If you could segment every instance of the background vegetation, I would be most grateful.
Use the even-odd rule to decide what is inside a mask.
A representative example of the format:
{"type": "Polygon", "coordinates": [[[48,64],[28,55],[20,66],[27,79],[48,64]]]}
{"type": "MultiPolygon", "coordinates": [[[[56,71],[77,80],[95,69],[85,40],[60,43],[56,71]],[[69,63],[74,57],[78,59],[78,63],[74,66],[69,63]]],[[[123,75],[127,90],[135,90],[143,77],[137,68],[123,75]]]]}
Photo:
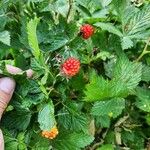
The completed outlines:
{"type": "Polygon", "coordinates": [[[0,0],[0,73],[15,78],[17,83],[17,87],[14,96],[3,117],[1,127],[5,136],[5,140],[6,150],[47,150],[51,149],[58,150],[79,150],[83,149],[92,150],[150,150],[150,92],[149,88],[150,74],[150,10],[150,4],[148,0],[64,0],[0,0]],[[61,64],[69,57],[74,57],[80,60],[81,64],[80,73],[70,79],[60,74],[61,64]],[[31,68],[35,71],[32,79],[27,79],[25,73],[13,76],[7,73],[4,65],[10,64],[25,70],[31,68]],[[90,24],[95,28],[95,32],[93,36],[87,40],[83,39],[80,33],[80,27],[84,24],[90,24]],[[55,139],[51,140],[45,138],[40,135],[43,130],[51,130],[56,124],[59,133],[55,139]]]}

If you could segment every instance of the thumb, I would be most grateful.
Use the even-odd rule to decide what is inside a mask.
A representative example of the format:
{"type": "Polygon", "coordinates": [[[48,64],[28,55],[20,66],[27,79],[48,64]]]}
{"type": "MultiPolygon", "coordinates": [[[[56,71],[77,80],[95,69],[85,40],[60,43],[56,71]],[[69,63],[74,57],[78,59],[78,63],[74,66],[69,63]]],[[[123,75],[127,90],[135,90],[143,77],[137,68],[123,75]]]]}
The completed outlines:
{"type": "Polygon", "coordinates": [[[7,105],[9,102],[11,98],[15,88],[15,81],[13,79],[6,77],[2,78],[0,80],[0,120],[1,118],[1,117],[3,113],[3,112],[7,106],[7,105]]]}
{"type": "Polygon", "coordinates": [[[2,131],[0,129],[0,150],[4,150],[4,141],[2,131]]]}

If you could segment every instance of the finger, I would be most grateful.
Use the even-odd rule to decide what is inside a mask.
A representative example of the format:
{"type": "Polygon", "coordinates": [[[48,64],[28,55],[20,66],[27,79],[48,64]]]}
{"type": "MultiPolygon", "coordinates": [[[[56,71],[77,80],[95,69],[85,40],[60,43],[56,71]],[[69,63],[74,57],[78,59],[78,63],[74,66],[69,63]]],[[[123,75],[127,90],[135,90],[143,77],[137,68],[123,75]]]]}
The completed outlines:
{"type": "Polygon", "coordinates": [[[9,102],[11,98],[15,88],[15,81],[13,79],[7,77],[1,78],[0,81],[0,120],[3,113],[7,106],[7,105],[9,102]]]}
{"type": "MultiPolygon", "coordinates": [[[[6,69],[9,73],[14,75],[19,74],[23,72],[20,68],[9,65],[6,65],[6,69]]],[[[30,78],[33,76],[33,70],[32,69],[28,69],[27,71],[26,69],[27,77],[30,78]]]]}
{"type": "Polygon", "coordinates": [[[3,135],[1,129],[0,131],[0,150],[4,150],[4,140],[3,135]]]}

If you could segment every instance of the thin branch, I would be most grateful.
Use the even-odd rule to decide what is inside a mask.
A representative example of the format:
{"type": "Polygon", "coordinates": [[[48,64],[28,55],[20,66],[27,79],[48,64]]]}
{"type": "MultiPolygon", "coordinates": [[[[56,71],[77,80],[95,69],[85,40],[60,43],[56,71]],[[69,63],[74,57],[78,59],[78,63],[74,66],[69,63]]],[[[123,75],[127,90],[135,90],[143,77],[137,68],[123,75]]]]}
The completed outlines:
{"type": "Polygon", "coordinates": [[[67,21],[69,24],[70,19],[69,21],[71,13],[73,4],[73,0],[69,0],[69,7],[67,15],[67,21]]]}
{"type": "Polygon", "coordinates": [[[144,48],[142,53],[141,54],[136,60],[136,62],[140,61],[143,56],[148,53],[150,53],[150,51],[147,51],[148,46],[150,41],[150,37],[147,41],[147,42],[144,48]]]}

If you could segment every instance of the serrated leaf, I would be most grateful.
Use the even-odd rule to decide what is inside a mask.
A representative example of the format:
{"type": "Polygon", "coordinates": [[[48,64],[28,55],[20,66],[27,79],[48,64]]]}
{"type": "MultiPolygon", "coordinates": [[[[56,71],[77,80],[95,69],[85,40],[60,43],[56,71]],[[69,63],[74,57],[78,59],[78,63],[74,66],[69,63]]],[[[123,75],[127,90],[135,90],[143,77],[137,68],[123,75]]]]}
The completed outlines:
{"type": "Polygon", "coordinates": [[[60,113],[58,119],[59,124],[61,125],[66,129],[74,131],[83,131],[87,130],[88,126],[87,127],[88,123],[87,119],[84,115],[80,114],[76,113],[77,114],[73,114],[66,110],[62,110],[58,113],[60,113]]]}
{"type": "Polygon", "coordinates": [[[32,132],[28,135],[31,136],[32,136],[32,140],[30,144],[31,147],[32,145],[32,149],[35,150],[50,150],[51,148],[50,140],[46,138],[44,138],[40,135],[42,134],[36,134],[35,132],[31,131],[32,132]]]}
{"type": "Polygon", "coordinates": [[[93,114],[91,115],[100,116],[105,116],[105,115],[115,118],[122,113],[122,111],[125,107],[125,100],[121,98],[117,98],[115,99],[115,98],[107,101],[104,101],[96,102],[92,108],[91,113],[93,114]]]}
{"type": "Polygon", "coordinates": [[[55,7],[55,10],[58,14],[59,12],[62,16],[66,17],[69,9],[69,5],[68,1],[64,0],[57,0],[54,7],[55,7]]]}
{"type": "Polygon", "coordinates": [[[96,23],[94,25],[101,28],[103,30],[105,30],[111,33],[118,35],[120,37],[124,36],[123,35],[120,30],[116,28],[113,24],[109,23],[105,23],[100,22],[96,23]]]}
{"type": "Polygon", "coordinates": [[[127,23],[127,25],[126,23],[124,29],[125,35],[126,35],[133,39],[141,39],[145,38],[144,39],[150,35],[150,33],[146,30],[150,29],[150,6],[146,6],[146,7],[134,14],[127,23]]]}
{"type": "Polygon", "coordinates": [[[142,78],[141,76],[142,80],[142,81],[146,81],[146,82],[150,81],[150,67],[145,65],[143,65],[142,70],[142,78]]]}
{"type": "Polygon", "coordinates": [[[21,109],[23,110],[12,111],[14,112],[8,112],[7,116],[5,116],[5,118],[1,121],[4,123],[5,127],[9,128],[10,129],[14,129],[18,130],[25,131],[29,125],[31,118],[31,112],[21,109]],[[8,123],[9,121],[9,125],[8,123]]]}
{"type": "Polygon", "coordinates": [[[104,128],[109,128],[110,126],[111,120],[110,122],[110,117],[108,115],[104,115],[102,116],[95,116],[96,124],[96,126],[104,128]]]}
{"type": "Polygon", "coordinates": [[[53,51],[58,49],[65,45],[66,45],[66,44],[68,41],[69,40],[63,37],[57,36],[55,36],[55,38],[51,43],[50,48],[49,46],[50,51],[53,51]]]}
{"type": "Polygon", "coordinates": [[[39,112],[38,117],[38,121],[40,125],[41,130],[45,130],[48,131],[56,125],[56,123],[54,115],[54,107],[52,103],[49,103],[43,106],[43,107],[39,112]]]}
{"type": "Polygon", "coordinates": [[[1,32],[0,33],[0,42],[2,42],[2,43],[7,45],[10,46],[10,33],[7,31],[3,31],[1,32]]]}
{"type": "MultiPolygon", "coordinates": [[[[80,5],[78,6],[81,6],[85,8],[86,10],[92,14],[94,12],[98,9],[99,9],[101,5],[100,1],[94,0],[93,1],[89,0],[76,0],[76,3],[80,5]]],[[[88,13],[87,14],[88,16],[88,13]]],[[[85,16],[85,15],[84,14],[84,16],[85,16]]]]}
{"type": "Polygon", "coordinates": [[[124,11],[122,18],[121,22],[122,20],[122,24],[123,28],[125,31],[128,26],[127,25],[132,17],[139,11],[139,9],[134,7],[135,6],[130,6],[126,7],[126,9],[124,11]]]}
{"type": "Polygon", "coordinates": [[[105,80],[101,77],[99,77],[95,75],[95,78],[92,78],[89,84],[86,85],[86,89],[85,93],[86,97],[85,96],[85,101],[96,101],[104,99],[108,97],[109,96],[108,94],[111,89],[109,85],[109,81],[105,80]]]}
{"type": "Polygon", "coordinates": [[[60,150],[64,149],[62,150],[81,150],[81,149],[86,147],[86,146],[90,145],[93,140],[94,140],[93,136],[87,134],[81,133],[83,132],[78,133],[74,132],[70,133],[67,133],[66,131],[59,136],[58,137],[53,144],[52,143],[54,149],[60,150]]]}
{"type": "Polygon", "coordinates": [[[104,78],[100,76],[100,78],[97,74],[93,74],[89,84],[86,85],[85,96],[86,94],[86,96],[84,100],[88,102],[98,101],[103,100],[107,100],[114,97],[126,97],[128,92],[128,90],[124,83],[119,81],[120,80],[115,79],[115,80],[108,81],[110,80],[105,80],[104,78]]]}
{"type": "Polygon", "coordinates": [[[150,112],[150,91],[146,89],[141,88],[137,88],[136,93],[137,98],[136,102],[136,106],[140,109],[146,112],[150,112]]]}
{"type": "Polygon", "coordinates": [[[109,5],[112,1],[113,0],[102,0],[101,3],[103,7],[105,7],[109,5]]]}
{"type": "Polygon", "coordinates": [[[118,17],[121,19],[123,15],[125,8],[126,10],[128,0],[112,0],[112,2],[114,5],[114,7],[118,14],[118,17]]]}
{"type": "Polygon", "coordinates": [[[32,52],[36,59],[38,60],[40,56],[40,48],[39,48],[37,36],[36,31],[37,26],[40,19],[36,17],[35,18],[30,20],[27,24],[28,39],[29,44],[32,50],[32,52]]]}
{"type": "Polygon", "coordinates": [[[45,47],[42,47],[48,51],[52,51],[51,52],[59,49],[66,45],[66,44],[71,42],[78,34],[78,28],[76,23],[74,22],[67,23],[65,19],[64,21],[64,18],[60,18],[60,22],[59,24],[54,26],[51,30],[47,29],[43,30],[44,26],[45,28],[49,28],[46,25],[42,24],[40,24],[40,29],[38,33],[38,39],[40,39],[40,42],[43,43],[44,43],[45,47]]]}
{"type": "Polygon", "coordinates": [[[117,60],[114,72],[114,78],[121,82],[125,84],[129,90],[133,90],[138,84],[141,80],[142,70],[142,65],[141,63],[131,62],[125,57],[121,57],[117,60]]]}
{"type": "Polygon", "coordinates": [[[107,18],[107,16],[109,13],[109,9],[107,8],[103,9],[98,11],[96,11],[92,14],[92,18],[98,19],[107,18]]]}
{"type": "Polygon", "coordinates": [[[145,146],[144,141],[145,141],[143,136],[142,135],[143,133],[138,129],[136,130],[131,132],[127,131],[122,132],[121,136],[123,141],[123,142],[128,143],[129,146],[130,144],[130,148],[136,150],[134,149],[139,150],[145,149],[143,148],[145,147],[144,144],[145,146]]]}
{"type": "Polygon", "coordinates": [[[5,149],[8,150],[18,150],[18,142],[15,138],[7,136],[7,135],[4,136],[5,144],[5,149]]]}
{"type": "Polygon", "coordinates": [[[123,49],[128,49],[132,47],[133,47],[133,41],[128,37],[123,37],[121,42],[122,48],[123,49]]]}

